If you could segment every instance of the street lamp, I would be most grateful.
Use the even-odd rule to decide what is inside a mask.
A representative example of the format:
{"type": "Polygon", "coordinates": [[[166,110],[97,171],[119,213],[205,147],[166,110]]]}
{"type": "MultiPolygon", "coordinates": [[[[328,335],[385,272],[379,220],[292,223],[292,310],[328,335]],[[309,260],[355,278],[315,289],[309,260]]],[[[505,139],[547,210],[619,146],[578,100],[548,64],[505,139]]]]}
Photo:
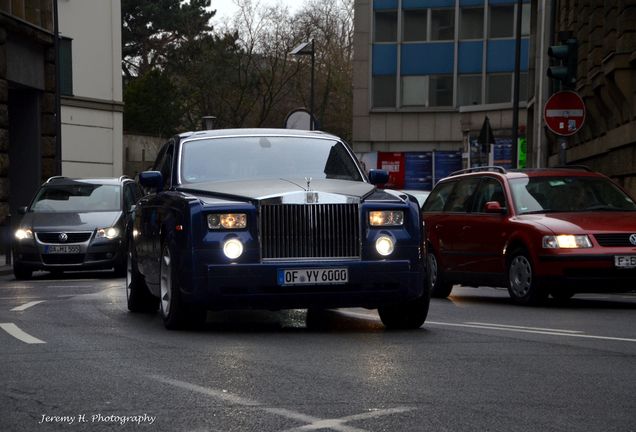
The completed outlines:
{"type": "Polygon", "coordinates": [[[311,55],[311,71],[310,94],[310,130],[314,130],[314,81],[315,59],[315,50],[314,41],[313,39],[310,41],[301,43],[294,48],[289,54],[296,55],[311,55]]]}

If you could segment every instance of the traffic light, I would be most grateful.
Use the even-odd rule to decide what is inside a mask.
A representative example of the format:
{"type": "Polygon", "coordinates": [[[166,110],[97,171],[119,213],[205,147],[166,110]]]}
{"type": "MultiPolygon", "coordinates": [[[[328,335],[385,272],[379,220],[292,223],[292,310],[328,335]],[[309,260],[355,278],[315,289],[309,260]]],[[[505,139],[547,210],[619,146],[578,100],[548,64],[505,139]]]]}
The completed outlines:
{"type": "Polygon", "coordinates": [[[552,66],[550,66],[547,71],[547,76],[561,82],[564,88],[574,88],[576,85],[578,41],[574,38],[568,38],[565,42],[559,45],[554,45],[549,47],[548,52],[549,57],[556,60],[559,64],[552,66]]]}

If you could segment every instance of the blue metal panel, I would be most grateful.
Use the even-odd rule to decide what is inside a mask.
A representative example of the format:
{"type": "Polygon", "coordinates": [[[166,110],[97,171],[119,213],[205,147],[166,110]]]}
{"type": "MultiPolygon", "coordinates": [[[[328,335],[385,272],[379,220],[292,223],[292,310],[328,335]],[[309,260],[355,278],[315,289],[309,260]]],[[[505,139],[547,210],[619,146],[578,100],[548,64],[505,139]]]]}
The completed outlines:
{"type": "Polygon", "coordinates": [[[473,41],[469,42],[459,42],[458,61],[458,67],[459,73],[481,73],[483,68],[483,41],[473,41]]]}
{"type": "Polygon", "coordinates": [[[401,54],[401,71],[402,75],[450,74],[453,73],[454,47],[452,42],[447,43],[425,43],[403,44],[401,54]]]}
{"type": "MultiPolygon", "coordinates": [[[[492,40],[488,42],[487,65],[487,72],[512,72],[514,69],[515,47],[515,39],[506,39],[504,40],[492,40]]],[[[521,46],[520,67],[521,71],[527,71],[528,67],[528,39],[526,38],[521,40],[521,46]]]]}
{"type": "Polygon", "coordinates": [[[435,163],[435,168],[434,177],[435,183],[455,171],[462,169],[462,156],[461,152],[449,151],[438,151],[434,153],[435,163]]]}
{"type": "Polygon", "coordinates": [[[384,75],[395,75],[397,72],[397,46],[394,44],[374,44],[372,54],[373,76],[384,75]]]}
{"type": "Polygon", "coordinates": [[[397,9],[398,7],[398,0],[373,0],[373,8],[376,10],[381,10],[385,9],[388,10],[397,9]]]}
{"type": "Polygon", "coordinates": [[[489,0],[489,4],[492,5],[498,5],[511,4],[515,4],[516,2],[516,0],[489,0]]]}
{"type": "Polygon", "coordinates": [[[432,152],[407,152],[405,155],[405,172],[404,189],[431,190],[432,188],[432,152]]]}
{"type": "Polygon", "coordinates": [[[485,0],[460,0],[460,6],[483,6],[485,2],[485,0]]]}
{"type": "Polygon", "coordinates": [[[450,7],[455,7],[455,0],[402,0],[402,9],[416,9],[427,8],[450,7]]]}

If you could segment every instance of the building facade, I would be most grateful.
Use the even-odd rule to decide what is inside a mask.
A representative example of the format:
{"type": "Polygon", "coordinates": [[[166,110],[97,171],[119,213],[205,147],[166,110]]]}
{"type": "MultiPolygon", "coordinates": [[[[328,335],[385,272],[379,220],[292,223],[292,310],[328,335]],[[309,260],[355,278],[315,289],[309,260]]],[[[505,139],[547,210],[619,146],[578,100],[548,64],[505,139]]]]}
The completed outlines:
{"type": "Polygon", "coordinates": [[[55,77],[54,1],[20,1],[0,0],[0,225],[9,226],[9,214],[15,214],[19,206],[27,205],[43,178],[53,175],[57,172],[56,84],[55,77]]]}
{"type": "Polygon", "coordinates": [[[121,58],[121,0],[58,0],[59,9],[61,84],[61,174],[70,177],[107,177],[118,176],[123,173],[123,108],[121,58]]]}
{"type": "Polygon", "coordinates": [[[563,163],[585,165],[609,176],[636,196],[636,0],[533,0],[537,13],[533,20],[533,34],[537,35],[531,62],[532,75],[531,102],[527,119],[531,125],[531,156],[539,166],[551,166],[563,163]],[[560,38],[575,38],[578,43],[575,91],[582,97],[586,108],[586,118],[583,127],[574,135],[567,139],[565,152],[561,151],[557,137],[543,127],[543,107],[547,97],[557,89],[554,82],[545,75],[550,61],[547,55],[547,46],[559,44],[560,38]]]}
{"type": "Polygon", "coordinates": [[[526,0],[519,9],[516,0],[355,0],[353,148],[370,169],[375,166],[399,172],[391,177],[395,187],[426,189],[450,171],[471,165],[491,163],[510,165],[511,159],[513,117],[512,113],[514,84],[516,17],[521,14],[521,39],[519,84],[521,105],[519,120],[520,131],[525,131],[530,27],[530,3],[526,0]],[[492,127],[497,145],[485,154],[474,144],[487,116],[492,127]]]}

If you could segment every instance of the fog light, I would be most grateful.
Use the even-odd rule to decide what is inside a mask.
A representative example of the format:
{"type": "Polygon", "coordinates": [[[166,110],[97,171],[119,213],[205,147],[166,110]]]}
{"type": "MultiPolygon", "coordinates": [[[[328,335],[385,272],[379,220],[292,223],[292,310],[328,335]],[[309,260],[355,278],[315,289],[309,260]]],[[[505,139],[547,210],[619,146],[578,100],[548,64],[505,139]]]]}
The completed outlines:
{"type": "Polygon", "coordinates": [[[377,238],[375,244],[376,249],[379,254],[383,256],[387,256],[391,254],[394,250],[394,243],[393,239],[384,235],[377,238]]]}
{"type": "Polygon", "coordinates": [[[236,259],[242,255],[243,251],[243,246],[240,240],[236,239],[237,238],[233,238],[226,241],[223,246],[223,251],[227,258],[232,259],[236,259]]]}

